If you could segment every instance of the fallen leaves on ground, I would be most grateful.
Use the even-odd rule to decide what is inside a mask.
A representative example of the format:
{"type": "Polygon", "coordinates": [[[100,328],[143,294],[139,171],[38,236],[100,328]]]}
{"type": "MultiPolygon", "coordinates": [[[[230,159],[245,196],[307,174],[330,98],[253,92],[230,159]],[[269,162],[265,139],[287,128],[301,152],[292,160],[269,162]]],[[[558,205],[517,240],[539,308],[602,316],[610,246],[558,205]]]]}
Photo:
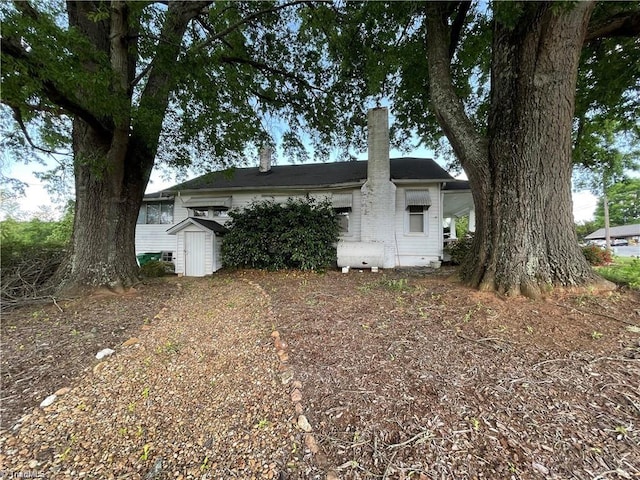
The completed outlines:
{"type": "Polygon", "coordinates": [[[231,272],[204,279],[172,279],[151,287],[131,304],[124,298],[74,304],[67,327],[79,331],[125,325],[108,345],[85,344],[85,352],[73,354],[73,362],[84,366],[59,385],[46,375],[56,375],[56,358],[64,366],[64,349],[55,347],[56,328],[48,330],[46,356],[37,357],[37,325],[27,310],[3,325],[3,352],[8,344],[10,356],[3,358],[3,395],[17,395],[1,438],[0,469],[11,472],[38,471],[51,478],[142,478],[415,479],[480,478],[555,479],[638,478],[640,466],[640,299],[637,292],[619,291],[612,294],[558,293],[544,300],[506,299],[468,289],[451,280],[448,268],[435,272],[427,269],[378,273],[231,272]],[[31,335],[24,372],[44,372],[38,377],[48,389],[41,391],[29,381],[10,381],[30,376],[19,369],[18,343],[31,335]],[[72,387],[43,410],[37,405],[48,395],[65,386],[72,387]],[[101,347],[115,348],[116,353],[99,363],[93,356],[101,347]],[[21,405],[29,412],[14,426],[21,405]]]}

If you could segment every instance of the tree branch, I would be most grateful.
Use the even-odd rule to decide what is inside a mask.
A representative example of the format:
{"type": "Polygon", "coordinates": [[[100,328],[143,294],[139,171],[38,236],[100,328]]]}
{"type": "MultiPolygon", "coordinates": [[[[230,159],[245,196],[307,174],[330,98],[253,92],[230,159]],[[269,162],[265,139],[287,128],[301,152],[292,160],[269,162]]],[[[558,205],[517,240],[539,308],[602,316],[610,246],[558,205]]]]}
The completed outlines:
{"type": "Polygon", "coordinates": [[[457,47],[460,40],[460,35],[465,22],[466,16],[469,10],[471,5],[471,1],[463,1],[458,4],[456,16],[452,25],[450,34],[449,53],[449,59],[452,59],[455,53],[457,47]]]}
{"type": "Polygon", "coordinates": [[[434,113],[451,144],[458,158],[466,169],[472,168],[479,173],[487,168],[484,163],[488,154],[488,144],[487,139],[478,133],[465,111],[463,101],[458,97],[453,84],[449,53],[449,43],[450,33],[447,26],[447,16],[444,10],[448,5],[438,2],[426,3],[427,41],[427,55],[430,93],[430,99],[434,113]]]}
{"type": "Polygon", "coordinates": [[[30,146],[34,149],[41,152],[53,155],[69,156],[69,153],[60,152],[47,149],[37,146],[33,141],[30,136],[24,123],[20,109],[14,106],[10,106],[14,114],[14,118],[22,131],[25,138],[30,146]]]}
{"type": "Polygon", "coordinates": [[[226,63],[234,63],[248,65],[259,70],[264,71],[283,76],[284,77],[293,80],[311,90],[315,90],[325,92],[327,92],[321,88],[311,84],[304,79],[288,71],[270,66],[265,63],[246,58],[227,56],[221,56],[220,60],[226,63]]]}
{"type": "Polygon", "coordinates": [[[606,19],[602,22],[594,25],[590,25],[585,38],[585,43],[599,38],[622,37],[632,37],[640,35],[640,11],[634,11],[632,12],[623,12],[606,19]]]}
{"type": "Polygon", "coordinates": [[[311,3],[310,0],[297,0],[295,1],[272,7],[267,9],[261,10],[239,20],[225,29],[209,37],[210,38],[199,47],[207,47],[217,40],[221,39],[241,26],[263,15],[276,12],[295,5],[307,3],[311,3]]]}
{"type": "Polygon", "coordinates": [[[41,82],[42,86],[43,92],[48,99],[68,112],[80,117],[97,130],[106,133],[111,130],[101,122],[101,121],[79,102],[63,92],[54,81],[41,75],[47,70],[33,60],[31,56],[22,46],[17,40],[9,37],[2,37],[0,40],[0,49],[3,55],[7,55],[22,63],[27,69],[29,75],[41,82]]]}
{"type": "Polygon", "coordinates": [[[28,1],[24,0],[15,0],[14,4],[17,10],[21,12],[24,15],[29,17],[33,20],[38,20],[39,14],[28,1]]]}

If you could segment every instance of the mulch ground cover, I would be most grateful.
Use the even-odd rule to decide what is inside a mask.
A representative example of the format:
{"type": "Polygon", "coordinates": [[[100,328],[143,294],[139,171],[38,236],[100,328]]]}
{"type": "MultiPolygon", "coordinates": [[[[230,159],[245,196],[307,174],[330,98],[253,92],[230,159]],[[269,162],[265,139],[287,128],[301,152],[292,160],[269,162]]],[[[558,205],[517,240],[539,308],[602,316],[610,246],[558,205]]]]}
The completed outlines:
{"type": "Polygon", "coordinates": [[[543,300],[509,299],[468,289],[454,281],[452,269],[387,271],[379,273],[221,272],[208,279],[164,279],[141,286],[130,295],[93,297],[11,312],[2,319],[2,429],[0,437],[0,472],[35,472],[46,478],[218,478],[439,479],[452,478],[640,479],[640,295],[635,291],[556,293],[543,300]],[[39,408],[41,400],[63,387],[71,388],[48,407],[39,408]],[[108,346],[117,352],[100,363],[95,353],[108,346]]]}

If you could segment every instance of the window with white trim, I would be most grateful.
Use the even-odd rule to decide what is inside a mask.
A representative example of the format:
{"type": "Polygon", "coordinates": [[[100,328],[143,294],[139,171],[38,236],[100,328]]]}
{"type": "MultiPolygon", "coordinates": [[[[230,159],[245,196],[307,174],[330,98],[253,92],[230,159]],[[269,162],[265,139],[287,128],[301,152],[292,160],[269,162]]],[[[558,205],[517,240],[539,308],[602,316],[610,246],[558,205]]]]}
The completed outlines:
{"type": "Polygon", "coordinates": [[[203,218],[211,218],[220,217],[224,218],[228,217],[228,208],[223,206],[213,206],[211,207],[197,207],[189,208],[189,216],[203,218]]]}
{"type": "Polygon", "coordinates": [[[207,208],[193,208],[192,211],[192,216],[194,217],[198,217],[205,218],[209,216],[209,209],[207,208]]]}
{"type": "Polygon", "coordinates": [[[350,212],[352,211],[353,197],[352,192],[346,193],[333,193],[331,197],[331,201],[334,211],[338,217],[339,231],[339,235],[348,235],[350,232],[350,212]]]}
{"type": "Polygon", "coordinates": [[[173,202],[143,202],[137,220],[137,224],[173,224],[173,202]]]}
{"type": "Polygon", "coordinates": [[[344,235],[348,234],[350,229],[350,217],[351,207],[344,207],[340,208],[333,208],[336,213],[339,227],[339,234],[344,235]]]}
{"type": "Polygon", "coordinates": [[[407,210],[408,210],[408,233],[425,233],[425,208],[422,206],[409,206],[407,210]]]}
{"type": "Polygon", "coordinates": [[[212,212],[212,216],[215,217],[228,218],[228,209],[224,207],[213,207],[212,212]]]}
{"type": "Polygon", "coordinates": [[[427,231],[427,217],[426,213],[431,205],[430,195],[428,190],[405,190],[405,202],[407,215],[406,228],[406,233],[413,234],[425,234],[427,231]]]}

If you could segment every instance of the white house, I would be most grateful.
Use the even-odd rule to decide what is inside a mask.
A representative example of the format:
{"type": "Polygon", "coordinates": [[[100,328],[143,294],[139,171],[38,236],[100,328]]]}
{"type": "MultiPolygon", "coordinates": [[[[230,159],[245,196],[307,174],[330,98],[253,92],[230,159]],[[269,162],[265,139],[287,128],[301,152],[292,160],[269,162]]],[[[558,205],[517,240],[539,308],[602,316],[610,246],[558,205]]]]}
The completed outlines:
{"type": "Polygon", "coordinates": [[[242,208],[252,202],[269,199],[284,203],[288,198],[310,197],[329,200],[340,217],[342,231],[338,245],[338,266],[350,266],[354,268],[424,266],[443,258],[443,220],[469,214],[473,224],[473,203],[467,182],[456,180],[431,159],[409,157],[389,159],[388,113],[386,108],[376,108],[369,112],[368,161],[338,162],[331,163],[271,166],[269,151],[261,153],[260,167],[234,169],[209,173],[144,198],[136,231],[136,253],[163,252],[163,259],[174,261],[177,273],[192,276],[200,276],[210,274],[221,268],[220,243],[223,239],[229,210],[242,208]]]}

